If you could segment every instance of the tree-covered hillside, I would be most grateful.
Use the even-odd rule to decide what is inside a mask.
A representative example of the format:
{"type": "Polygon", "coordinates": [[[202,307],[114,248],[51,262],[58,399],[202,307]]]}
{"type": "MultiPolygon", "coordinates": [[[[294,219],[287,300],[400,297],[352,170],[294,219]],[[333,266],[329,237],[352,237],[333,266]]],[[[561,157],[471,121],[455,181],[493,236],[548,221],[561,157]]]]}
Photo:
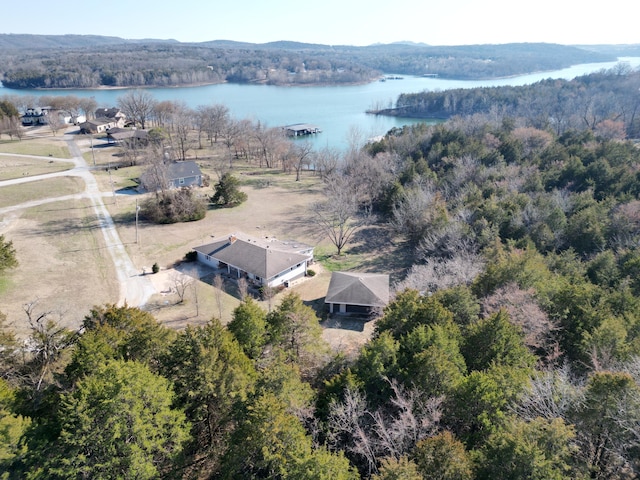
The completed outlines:
{"type": "Polygon", "coordinates": [[[640,110],[640,71],[633,71],[627,64],[621,63],[614,68],[579,77],[572,80],[548,79],[530,85],[516,86],[486,87],[469,89],[456,89],[403,94],[398,97],[395,108],[374,112],[380,114],[425,118],[449,118],[455,116],[485,115],[494,114],[513,117],[526,117],[528,122],[537,128],[554,130],[557,135],[569,129],[595,129],[604,127],[614,121],[619,122],[626,134],[636,138],[640,132],[638,121],[640,110]]]}
{"type": "Polygon", "coordinates": [[[616,60],[613,55],[567,46],[548,44],[517,44],[438,47],[410,44],[375,45],[366,47],[317,45],[292,42],[276,42],[264,44],[218,41],[191,44],[159,40],[126,40],[115,37],[77,36],[6,35],[0,35],[0,80],[9,88],[96,88],[102,86],[168,86],[228,82],[246,83],[256,82],[280,85],[356,83],[372,81],[384,72],[417,75],[427,74],[467,79],[499,77],[560,68],[581,63],[616,60]]]}

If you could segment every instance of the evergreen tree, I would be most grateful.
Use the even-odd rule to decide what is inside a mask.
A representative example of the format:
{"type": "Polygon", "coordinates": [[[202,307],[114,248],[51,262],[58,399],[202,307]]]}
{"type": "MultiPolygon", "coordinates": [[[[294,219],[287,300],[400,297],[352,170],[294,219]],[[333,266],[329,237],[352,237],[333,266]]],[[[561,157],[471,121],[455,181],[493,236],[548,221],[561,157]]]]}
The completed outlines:
{"type": "Polygon", "coordinates": [[[267,332],[266,312],[250,297],[246,297],[242,304],[235,308],[232,321],[226,326],[235,337],[242,348],[249,358],[258,359],[267,340],[266,336],[267,332]]]}
{"type": "Polygon", "coordinates": [[[514,419],[507,422],[504,427],[499,429],[489,437],[481,452],[481,463],[477,479],[482,480],[505,480],[520,479],[543,480],[567,480],[576,478],[576,472],[571,470],[572,457],[575,453],[572,443],[575,434],[572,427],[565,425],[561,419],[549,420],[538,418],[530,422],[514,419]]]}
{"type": "Polygon", "coordinates": [[[193,427],[194,453],[199,451],[210,452],[215,456],[220,455],[219,446],[224,444],[228,432],[231,426],[233,409],[253,391],[256,378],[256,373],[250,360],[246,356],[231,333],[223,327],[217,319],[213,319],[204,327],[188,327],[179,334],[169,349],[163,363],[163,371],[166,377],[174,382],[178,405],[182,407],[193,427]]]}
{"type": "Polygon", "coordinates": [[[230,173],[223,174],[218,183],[214,186],[215,191],[213,197],[212,195],[211,200],[215,205],[232,206],[243,203],[247,198],[247,194],[241,191],[239,188],[240,183],[238,179],[230,173]]]}
{"type": "Polygon", "coordinates": [[[55,443],[55,454],[45,462],[42,468],[31,472],[35,478],[58,478],[62,479],[93,478],[153,479],[167,475],[182,450],[183,443],[189,438],[188,427],[184,413],[172,408],[173,396],[169,381],[154,374],[145,366],[136,362],[115,360],[96,367],[95,371],[78,381],[74,391],[63,396],[59,413],[60,433],[55,443]]]}

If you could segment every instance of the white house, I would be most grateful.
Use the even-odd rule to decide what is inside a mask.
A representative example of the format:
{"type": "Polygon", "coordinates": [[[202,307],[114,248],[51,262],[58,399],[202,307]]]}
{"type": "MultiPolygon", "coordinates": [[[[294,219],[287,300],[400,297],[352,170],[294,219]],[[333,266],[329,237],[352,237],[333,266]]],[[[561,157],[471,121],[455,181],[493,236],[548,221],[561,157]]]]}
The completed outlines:
{"type": "Polygon", "coordinates": [[[239,278],[244,277],[257,284],[263,286],[267,285],[271,287],[286,286],[293,280],[305,276],[308,266],[313,260],[313,247],[296,241],[281,241],[271,237],[256,238],[242,233],[237,233],[213,239],[211,243],[193,248],[197,253],[198,261],[213,268],[226,270],[228,274],[233,275],[239,278]]]}

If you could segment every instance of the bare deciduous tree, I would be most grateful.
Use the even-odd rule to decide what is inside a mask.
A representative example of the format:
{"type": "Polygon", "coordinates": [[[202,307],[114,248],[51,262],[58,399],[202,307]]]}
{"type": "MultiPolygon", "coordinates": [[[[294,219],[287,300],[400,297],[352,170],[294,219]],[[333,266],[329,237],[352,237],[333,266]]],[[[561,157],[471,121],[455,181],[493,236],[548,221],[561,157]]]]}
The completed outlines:
{"type": "Polygon", "coordinates": [[[551,334],[558,328],[541,308],[535,298],[535,289],[521,290],[516,283],[511,283],[498,289],[482,301],[482,308],[484,316],[488,316],[502,309],[506,310],[509,315],[510,322],[520,327],[523,331],[525,344],[532,348],[546,352],[552,352],[551,348],[552,342],[551,334]]]}
{"type": "Polygon", "coordinates": [[[241,277],[238,281],[238,294],[241,301],[244,301],[248,295],[248,283],[246,279],[247,278],[241,277]]]}
{"type": "Polygon", "coordinates": [[[200,106],[197,109],[197,123],[199,132],[205,132],[210,145],[217,143],[218,138],[229,120],[229,110],[226,106],[219,104],[212,105],[200,106]]]}
{"type": "Polygon", "coordinates": [[[156,197],[160,194],[164,197],[169,185],[169,181],[168,166],[162,157],[152,155],[147,159],[148,166],[141,176],[141,185],[148,191],[155,192],[156,197]]]}
{"type": "Polygon", "coordinates": [[[412,244],[417,245],[423,238],[428,231],[442,221],[444,216],[446,216],[446,210],[438,193],[434,186],[428,183],[413,186],[404,190],[401,199],[393,206],[392,218],[391,222],[396,231],[406,236],[412,244]]]}
{"type": "Polygon", "coordinates": [[[218,309],[219,319],[222,320],[222,312],[223,306],[222,297],[224,290],[224,280],[221,275],[215,275],[213,281],[213,285],[215,288],[214,293],[215,291],[215,298],[218,309]]]}
{"type": "Polygon", "coordinates": [[[362,393],[349,388],[345,391],[343,401],[331,403],[328,424],[329,440],[335,447],[345,449],[365,461],[369,472],[375,472],[381,457],[393,457],[398,459],[407,453],[418,441],[436,434],[441,416],[442,398],[430,397],[425,398],[416,388],[409,390],[398,384],[394,379],[390,383],[393,393],[390,403],[386,408],[373,411],[368,410],[366,399],[362,393]]]}
{"type": "Polygon", "coordinates": [[[233,168],[233,160],[235,156],[233,149],[240,135],[241,131],[241,127],[240,123],[236,121],[231,119],[227,119],[220,131],[220,137],[227,148],[227,152],[229,164],[229,169],[233,168]]]}
{"type": "Polygon", "coordinates": [[[313,157],[313,162],[315,166],[315,170],[321,177],[324,181],[326,179],[336,172],[341,161],[341,153],[336,149],[326,147],[315,153],[313,157]]]}
{"type": "Polygon", "coordinates": [[[513,407],[518,416],[528,421],[540,418],[551,420],[558,418],[568,421],[568,413],[574,405],[581,402],[582,394],[580,387],[567,366],[540,373],[531,379],[529,388],[524,391],[517,404],[513,407]]]}
{"type": "Polygon", "coordinates": [[[179,272],[173,272],[170,278],[171,284],[177,295],[178,295],[179,301],[178,303],[183,303],[185,298],[186,293],[193,283],[193,279],[187,275],[183,274],[179,272]]]}
{"type": "Polygon", "coordinates": [[[138,125],[143,129],[145,129],[147,123],[152,115],[156,101],[152,95],[148,92],[143,90],[133,90],[118,98],[117,103],[119,107],[122,111],[134,124],[138,125]]]}
{"type": "Polygon", "coordinates": [[[259,160],[259,167],[271,168],[275,166],[277,159],[281,157],[288,147],[288,143],[281,129],[275,128],[269,128],[259,123],[253,130],[253,137],[257,144],[257,156],[259,160]]]}
{"type": "Polygon", "coordinates": [[[194,147],[194,143],[191,134],[193,127],[192,119],[195,113],[185,106],[182,106],[173,116],[172,123],[173,124],[174,140],[181,160],[185,160],[187,151],[194,147]]]}
{"type": "Polygon", "coordinates": [[[359,216],[357,194],[353,189],[349,178],[341,175],[336,174],[327,179],[325,195],[328,199],[323,202],[315,203],[311,208],[313,219],[329,238],[337,250],[337,254],[341,255],[343,250],[357,229],[364,221],[363,216],[359,216]]]}
{"type": "Polygon", "coordinates": [[[54,137],[65,125],[64,120],[60,115],[58,111],[52,111],[47,116],[47,123],[54,137]]]}
{"type": "Polygon", "coordinates": [[[302,142],[291,142],[286,156],[287,168],[288,171],[291,167],[296,173],[296,181],[300,181],[300,174],[305,165],[308,168],[313,149],[313,145],[307,141],[302,142]]]}
{"type": "Polygon", "coordinates": [[[401,291],[408,288],[423,292],[434,292],[438,290],[453,287],[459,285],[468,285],[483,271],[484,265],[484,261],[480,255],[466,252],[461,252],[452,258],[440,259],[429,259],[425,265],[414,265],[404,280],[395,285],[395,291],[401,291]]]}
{"type": "Polygon", "coordinates": [[[36,309],[38,301],[36,300],[23,305],[23,309],[26,315],[31,331],[28,341],[27,348],[31,356],[30,364],[34,366],[36,371],[34,371],[36,377],[33,381],[36,391],[40,390],[44,381],[52,372],[52,367],[66,349],[74,342],[76,337],[75,333],[61,326],[60,323],[52,319],[53,311],[46,311],[38,313],[36,309]]]}

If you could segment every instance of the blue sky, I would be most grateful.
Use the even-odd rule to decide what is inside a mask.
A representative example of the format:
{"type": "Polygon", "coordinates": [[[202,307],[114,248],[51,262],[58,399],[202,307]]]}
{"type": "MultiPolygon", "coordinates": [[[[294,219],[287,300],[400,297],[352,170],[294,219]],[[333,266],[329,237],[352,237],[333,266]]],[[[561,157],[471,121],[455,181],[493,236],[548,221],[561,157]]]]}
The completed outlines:
{"type": "Polygon", "coordinates": [[[640,43],[640,32],[637,8],[632,0],[609,0],[605,2],[590,2],[571,0],[539,0],[524,3],[513,0],[279,0],[185,0],[180,2],[161,0],[113,0],[90,3],[64,3],[48,0],[32,0],[28,2],[12,2],[0,0],[0,33],[85,34],[111,35],[126,38],[141,38],[174,39],[186,42],[195,42],[222,39],[259,43],[282,40],[340,45],[365,45],[398,41],[411,41],[439,45],[523,42],[543,42],[567,44],[597,44],[640,43]]]}

